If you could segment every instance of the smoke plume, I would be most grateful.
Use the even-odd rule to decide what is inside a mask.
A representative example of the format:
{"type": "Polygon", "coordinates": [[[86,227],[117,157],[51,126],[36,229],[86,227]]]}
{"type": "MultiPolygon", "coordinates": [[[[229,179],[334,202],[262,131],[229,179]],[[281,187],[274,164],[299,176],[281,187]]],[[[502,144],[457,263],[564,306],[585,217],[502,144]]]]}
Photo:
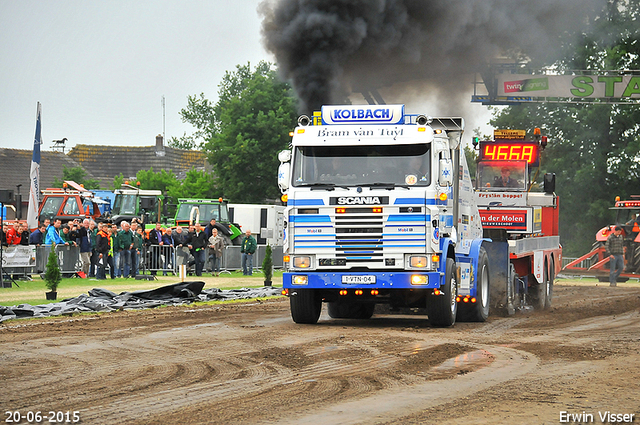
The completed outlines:
{"type": "Polygon", "coordinates": [[[523,56],[547,63],[560,53],[560,47],[570,42],[569,38],[587,25],[588,17],[603,6],[606,0],[266,0],[259,7],[263,20],[262,30],[266,49],[273,53],[282,76],[291,82],[301,102],[301,110],[307,112],[324,104],[341,103],[352,93],[392,86],[413,80],[416,84],[402,84],[405,88],[411,86],[426,90],[445,90],[452,98],[463,92],[470,94],[472,89],[470,76],[493,58],[509,54],[523,56]]]}

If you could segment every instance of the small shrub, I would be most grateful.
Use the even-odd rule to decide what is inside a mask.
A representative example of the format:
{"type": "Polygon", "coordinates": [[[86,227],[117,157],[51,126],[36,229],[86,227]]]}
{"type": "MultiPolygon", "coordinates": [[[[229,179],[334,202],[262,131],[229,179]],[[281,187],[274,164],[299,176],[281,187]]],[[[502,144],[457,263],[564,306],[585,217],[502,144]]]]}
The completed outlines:
{"type": "Polygon", "coordinates": [[[48,289],[53,292],[56,292],[58,286],[62,279],[60,269],[59,270],[58,258],[55,251],[55,245],[53,245],[50,253],[48,259],[44,276],[45,284],[48,289]]]}
{"type": "Polygon", "coordinates": [[[266,247],[265,256],[262,263],[262,271],[265,277],[265,282],[271,282],[273,271],[272,250],[269,244],[266,247]]]}

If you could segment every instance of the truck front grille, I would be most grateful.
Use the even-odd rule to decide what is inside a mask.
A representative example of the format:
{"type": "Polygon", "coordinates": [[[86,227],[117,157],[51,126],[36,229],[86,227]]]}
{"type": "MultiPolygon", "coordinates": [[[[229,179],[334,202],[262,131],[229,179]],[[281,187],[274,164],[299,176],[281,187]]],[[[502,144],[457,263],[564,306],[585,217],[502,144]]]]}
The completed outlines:
{"type": "Polygon", "coordinates": [[[291,218],[294,228],[294,251],[298,254],[313,254],[318,257],[320,266],[335,266],[340,265],[378,268],[402,264],[403,254],[415,252],[419,253],[425,251],[427,218],[419,204],[411,212],[404,206],[400,212],[400,207],[388,206],[381,208],[382,212],[363,211],[362,207],[343,207],[338,214],[334,208],[319,209],[318,214],[302,214],[291,218]],[[331,259],[339,260],[338,264],[331,259]]]}

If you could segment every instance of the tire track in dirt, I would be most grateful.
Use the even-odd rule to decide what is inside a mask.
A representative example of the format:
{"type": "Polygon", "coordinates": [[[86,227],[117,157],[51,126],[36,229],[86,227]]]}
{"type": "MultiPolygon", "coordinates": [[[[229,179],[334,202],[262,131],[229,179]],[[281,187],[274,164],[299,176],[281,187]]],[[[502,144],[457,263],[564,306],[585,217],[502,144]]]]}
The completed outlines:
{"type": "MultiPolygon", "coordinates": [[[[380,421],[402,423],[411,412],[417,412],[413,423],[425,423],[425,412],[454,409],[456,418],[464,418],[471,400],[493,394],[521,403],[536,403],[548,395],[559,403],[581,395],[571,382],[600,369],[606,362],[590,362],[605,358],[623,368],[625,363],[617,356],[630,355],[629,347],[638,347],[640,314],[629,310],[640,291],[628,289],[625,294],[606,288],[558,288],[556,294],[564,292],[552,310],[507,318],[491,317],[487,323],[461,323],[450,329],[431,328],[424,316],[376,316],[370,321],[324,320],[316,326],[292,325],[286,303],[199,310],[170,309],[147,312],[108,314],[102,318],[0,329],[0,341],[7,350],[0,355],[5,371],[0,368],[0,377],[11,377],[11,391],[0,394],[0,404],[12,410],[80,410],[83,423],[193,424],[198,423],[342,423],[368,423],[380,421]],[[538,376],[542,370],[548,379],[561,376],[542,396],[534,396],[546,386],[538,376]],[[513,398],[514,389],[531,382],[528,392],[513,398]],[[568,384],[571,396],[561,387],[568,384]]],[[[618,383],[611,381],[617,396],[622,389],[618,383]]],[[[621,401],[633,396],[628,392],[619,395],[621,401]]],[[[494,402],[494,412],[501,412],[501,403],[494,402]]]]}
{"type": "Polygon", "coordinates": [[[318,423],[345,424],[366,424],[391,420],[437,405],[446,403],[453,399],[465,397],[493,386],[514,379],[535,369],[538,363],[537,357],[529,353],[503,347],[487,346],[483,349],[495,356],[495,360],[489,365],[476,371],[460,376],[455,379],[431,381],[409,387],[411,391],[399,390],[382,390],[371,396],[335,404],[325,408],[321,408],[312,414],[299,415],[293,418],[274,421],[261,421],[256,423],[301,424],[318,423]]]}
{"type": "MultiPolygon", "coordinates": [[[[416,352],[417,343],[413,342],[403,347],[398,347],[394,355],[361,355],[367,348],[360,346],[358,350],[353,349],[353,343],[342,348],[344,355],[337,355],[331,360],[320,360],[299,368],[289,368],[281,364],[259,362],[251,357],[252,353],[238,356],[228,362],[239,374],[228,380],[212,380],[205,383],[187,384],[181,382],[173,388],[156,387],[154,392],[163,396],[149,403],[149,394],[145,391],[132,393],[120,400],[114,400],[108,404],[97,405],[82,412],[82,418],[99,419],[115,423],[129,411],[134,412],[138,415],[158,415],[165,411],[176,411],[201,402],[217,400],[226,404],[235,404],[238,400],[256,397],[268,391],[271,399],[284,389],[288,397],[296,398],[301,394],[308,394],[307,387],[315,386],[314,396],[321,399],[340,397],[346,399],[378,391],[383,388],[397,387],[402,377],[398,373],[395,377],[385,374],[385,380],[377,380],[378,376],[393,368],[396,363],[416,352]],[[291,388],[303,388],[303,393],[291,392],[291,388]]],[[[309,353],[323,353],[317,348],[318,341],[312,341],[309,353]]],[[[295,346],[296,351],[309,354],[304,346],[295,346]]],[[[374,347],[373,352],[379,353],[374,347]]]]}

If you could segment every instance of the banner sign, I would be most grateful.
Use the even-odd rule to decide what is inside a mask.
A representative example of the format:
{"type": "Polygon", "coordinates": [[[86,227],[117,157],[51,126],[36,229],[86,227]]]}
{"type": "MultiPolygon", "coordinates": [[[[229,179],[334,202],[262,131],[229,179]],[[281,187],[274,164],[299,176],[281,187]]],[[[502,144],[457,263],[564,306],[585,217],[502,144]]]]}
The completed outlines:
{"type": "Polygon", "coordinates": [[[21,267],[30,267],[35,265],[35,246],[28,246],[16,245],[7,247],[3,250],[2,265],[3,268],[21,267]]]}
{"type": "Polygon", "coordinates": [[[541,231],[541,207],[535,207],[514,208],[502,207],[481,207],[479,211],[483,228],[488,229],[504,229],[509,233],[536,233],[541,231]]]}
{"type": "Polygon", "coordinates": [[[502,97],[550,97],[592,99],[603,99],[609,101],[621,101],[633,99],[640,99],[640,75],[548,75],[544,76],[524,74],[499,74],[497,96],[502,97]]]}
{"type": "Polygon", "coordinates": [[[404,121],[404,105],[360,105],[344,106],[324,105],[321,110],[322,122],[325,125],[342,124],[402,124],[404,121]]]}
{"type": "Polygon", "coordinates": [[[503,207],[518,206],[527,206],[527,192],[521,192],[483,191],[476,191],[476,198],[478,205],[485,206],[503,207]]]}
{"type": "Polygon", "coordinates": [[[509,210],[505,209],[488,209],[488,210],[479,210],[483,228],[487,229],[498,228],[505,229],[509,231],[527,231],[527,209],[513,209],[509,210]]]}
{"type": "Polygon", "coordinates": [[[33,151],[30,172],[30,191],[28,207],[27,224],[30,230],[35,230],[38,226],[38,209],[40,202],[40,168],[41,154],[40,145],[42,144],[41,125],[41,105],[38,101],[37,106],[36,126],[33,151]]]}

